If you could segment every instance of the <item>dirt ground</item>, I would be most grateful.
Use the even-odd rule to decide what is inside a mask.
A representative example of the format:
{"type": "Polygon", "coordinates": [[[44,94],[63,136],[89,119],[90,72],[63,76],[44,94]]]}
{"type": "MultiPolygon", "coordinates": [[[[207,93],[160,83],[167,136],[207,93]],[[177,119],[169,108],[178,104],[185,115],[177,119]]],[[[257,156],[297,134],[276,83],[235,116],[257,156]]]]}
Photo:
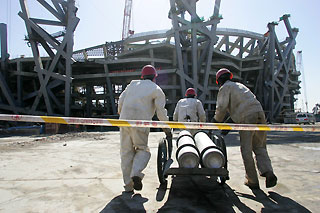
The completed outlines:
{"type": "Polygon", "coordinates": [[[243,185],[244,179],[244,170],[239,148],[239,136],[237,132],[232,132],[225,138],[227,146],[228,160],[228,167],[230,178],[223,187],[218,185],[214,179],[201,176],[169,176],[167,185],[160,186],[157,176],[157,166],[156,162],[158,142],[165,134],[160,132],[151,132],[149,138],[149,144],[152,154],[148,167],[144,171],[146,175],[143,181],[144,186],[142,190],[133,194],[122,193],[123,187],[119,155],[119,132],[88,132],[51,135],[17,136],[0,136],[0,212],[125,212],[289,212],[320,212],[320,132],[313,133],[299,132],[268,132],[268,150],[275,172],[278,177],[278,185],[273,188],[265,188],[264,178],[259,179],[261,190],[251,190],[243,185]]]}

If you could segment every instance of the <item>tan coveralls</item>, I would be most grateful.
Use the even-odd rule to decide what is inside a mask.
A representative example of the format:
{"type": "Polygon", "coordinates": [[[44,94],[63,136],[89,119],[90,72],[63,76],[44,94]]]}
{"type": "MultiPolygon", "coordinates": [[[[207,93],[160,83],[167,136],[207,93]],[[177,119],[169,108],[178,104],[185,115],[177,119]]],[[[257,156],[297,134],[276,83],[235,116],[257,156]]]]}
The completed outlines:
{"type": "MultiPolygon", "coordinates": [[[[214,117],[218,122],[222,122],[227,112],[228,112],[235,123],[246,124],[266,124],[265,116],[261,105],[252,92],[245,86],[243,84],[230,81],[226,81],[220,88],[218,94],[216,112],[214,117]]],[[[259,184],[254,161],[252,154],[252,150],[254,152],[257,166],[260,175],[266,172],[273,170],[266,146],[266,131],[240,131],[240,141],[241,151],[246,173],[246,177],[250,184],[259,184]]]]}
{"type": "MultiPolygon", "coordinates": [[[[206,122],[206,115],[202,104],[201,101],[195,98],[184,98],[179,100],[175,108],[175,110],[173,116],[173,121],[186,122],[206,122]],[[190,120],[187,120],[189,116],[190,120]]],[[[197,131],[198,130],[189,130],[192,135],[194,135],[197,131]]]]}
{"type": "MultiPolygon", "coordinates": [[[[160,87],[150,80],[133,80],[126,88],[119,97],[118,110],[121,119],[136,120],[151,120],[155,113],[156,112],[160,121],[168,121],[167,111],[165,108],[165,95],[160,87]]],[[[143,179],[144,175],[142,172],[148,164],[151,155],[149,150],[148,143],[149,128],[120,127],[120,138],[121,144],[120,148],[121,162],[121,167],[125,186],[124,187],[127,192],[133,190],[133,183],[131,178],[134,176],[138,176],[143,179]]]]}

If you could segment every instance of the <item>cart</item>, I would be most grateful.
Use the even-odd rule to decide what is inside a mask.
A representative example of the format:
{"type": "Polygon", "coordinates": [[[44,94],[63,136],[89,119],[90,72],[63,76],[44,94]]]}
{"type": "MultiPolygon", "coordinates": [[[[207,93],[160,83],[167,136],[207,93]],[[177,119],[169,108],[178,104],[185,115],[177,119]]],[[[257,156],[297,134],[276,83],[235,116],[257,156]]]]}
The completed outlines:
{"type": "MultiPolygon", "coordinates": [[[[227,155],[225,142],[223,137],[219,135],[215,135],[215,136],[219,137],[215,144],[220,151],[224,154],[225,158],[225,165],[221,168],[180,168],[172,166],[173,162],[172,155],[172,138],[164,138],[160,139],[158,146],[157,163],[157,171],[158,177],[160,184],[165,184],[169,175],[196,175],[211,176],[217,177],[217,182],[221,185],[225,184],[226,180],[229,180],[229,173],[227,169],[227,155]]],[[[212,138],[214,135],[212,132],[209,132],[209,136],[212,138]]]]}

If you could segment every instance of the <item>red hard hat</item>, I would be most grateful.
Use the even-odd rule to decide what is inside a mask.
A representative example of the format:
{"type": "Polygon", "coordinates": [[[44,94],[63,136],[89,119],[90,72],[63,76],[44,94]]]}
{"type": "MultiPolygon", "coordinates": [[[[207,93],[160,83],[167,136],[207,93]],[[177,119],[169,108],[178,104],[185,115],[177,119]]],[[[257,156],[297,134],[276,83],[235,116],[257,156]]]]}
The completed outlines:
{"type": "Polygon", "coordinates": [[[230,81],[233,77],[233,74],[227,69],[225,68],[223,68],[219,70],[216,74],[216,82],[218,85],[218,80],[220,77],[222,75],[226,73],[230,73],[230,81]]]}
{"type": "Polygon", "coordinates": [[[197,96],[196,92],[194,88],[188,88],[186,91],[185,95],[186,97],[190,95],[192,95],[197,96]]]}
{"type": "Polygon", "coordinates": [[[153,76],[157,77],[157,73],[155,68],[153,68],[155,67],[151,65],[147,65],[142,68],[141,76],[142,80],[144,76],[151,75],[155,75],[153,76]]]}

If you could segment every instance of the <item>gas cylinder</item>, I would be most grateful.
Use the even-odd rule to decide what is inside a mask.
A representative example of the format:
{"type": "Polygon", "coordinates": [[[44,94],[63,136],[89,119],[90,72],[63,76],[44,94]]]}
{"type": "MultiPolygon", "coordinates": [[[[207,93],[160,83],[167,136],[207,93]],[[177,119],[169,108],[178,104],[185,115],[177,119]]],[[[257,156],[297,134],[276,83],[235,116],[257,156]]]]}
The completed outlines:
{"type": "Polygon", "coordinates": [[[194,139],[197,147],[200,153],[200,163],[202,167],[209,168],[220,168],[224,166],[225,162],[225,157],[223,153],[220,149],[210,138],[205,132],[199,131],[194,135],[194,139]]]}
{"type": "Polygon", "coordinates": [[[195,142],[190,132],[186,130],[184,130],[179,133],[179,136],[176,143],[177,149],[176,154],[176,158],[178,162],[180,168],[198,168],[199,166],[200,159],[199,157],[199,153],[195,145],[195,142]]]}

